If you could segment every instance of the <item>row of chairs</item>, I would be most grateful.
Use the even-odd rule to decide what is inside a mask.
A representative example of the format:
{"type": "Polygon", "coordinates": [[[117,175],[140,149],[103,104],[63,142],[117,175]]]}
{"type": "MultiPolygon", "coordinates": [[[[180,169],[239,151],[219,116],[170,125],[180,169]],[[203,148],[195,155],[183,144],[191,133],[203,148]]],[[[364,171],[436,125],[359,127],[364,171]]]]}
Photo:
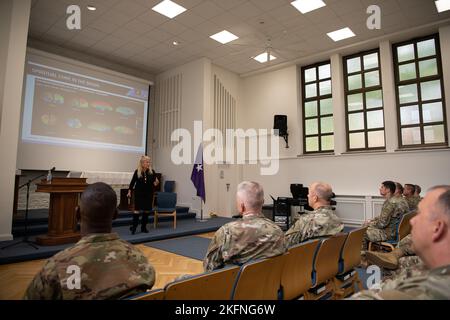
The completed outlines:
{"type": "Polygon", "coordinates": [[[317,239],[291,247],[285,254],[270,258],[249,262],[241,266],[231,266],[218,270],[194,276],[190,278],[172,282],[166,285],[164,289],[156,289],[131,298],[135,300],[157,300],[161,299],[174,300],[272,300],[315,299],[327,298],[338,299],[348,296],[355,292],[355,285],[361,291],[362,285],[355,268],[361,263],[360,249],[366,227],[352,230],[348,233],[341,233],[325,239],[317,239]]]}
{"type": "Polygon", "coordinates": [[[389,240],[381,242],[368,242],[368,251],[374,251],[378,250],[385,251],[392,251],[399,242],[411,232],[411,228],[410,221],[416,214],[416,210],[407,213],[402,216],[397,225],[396,230],[396,236],[393,240],[389,240]]]}

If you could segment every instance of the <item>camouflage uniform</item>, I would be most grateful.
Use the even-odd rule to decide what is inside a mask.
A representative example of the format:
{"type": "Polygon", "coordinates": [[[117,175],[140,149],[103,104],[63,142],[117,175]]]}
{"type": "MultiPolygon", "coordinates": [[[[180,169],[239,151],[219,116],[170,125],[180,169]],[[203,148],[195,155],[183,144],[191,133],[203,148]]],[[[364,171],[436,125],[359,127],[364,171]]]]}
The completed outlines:
{"type": "Polygon", "coordinates": [[[241,219],[226,224],[219,229],[215,234],[209,245],[203,264],[205,271],[211,271],[222,267],[228,264],[234,264],[241,265],[251,260],[276,256],[284,253],[287,249],[283,231],[273,222],[265,217],[261,214],[247,214],[241,219]]]}
{"type": "Polygon", "coordinates": [[[403,256],[411,255],[415,255],[415,253],[412,246],[412,238],[411,234],[410,234],[406,236],[397,244],[397,248],[401,250],[403,254],[403,256]]]}
{"type": "Polygon", "coordinates": [[[349,299],[356,300],[446,300],[450,299],[450,265],[446,265],[429,271],[423,271],[420,273],[412,274],[408,271],[397,278],[381,284],[381,288],[377,289],[365,290],[355,294],[349,299]]]}
{"type": "Polygon", "coordinates": [[[405,197],[404,199],[407,201],[410,211],[416,211],[419,203],[421,199],[419,196],[412,196],[410,197],[405,197]]]}
{"type": "Polygon", "coordinates": [[[329,236],[339,233],[344,229],[344,225],[339,217],[336,216],[333,211],[331,206],[322,206],[315,210],[300,216],[293,226],[286,232],[286,240],[289,247],[316,237],[329,236]]]}
{"type": "Polygon", "coordinates": [[[122,240],[114,233],[94,234],[86,236],[73,246],[58,253],[47,261],[42,270],[36,275],[26,291],[24,299],[36,300],[59,299],[69,300],[78,299],[117,299],[143,292],[152,287],[155,281],[155,271],[141,252],[128,242],[122,240]],[[76,283],[70,278],[74,275],[74,271],[68,272],[68,267],[73,265],[80,267],[80,289],[69,289],[68,284],[72,285],[76,283]]]}
{"type": "Polygon", "coordinates": [[[381,214],[369,223],[366,233],[364,237],[363,246],[363,250],[366,250],[369,241],[373,242],[377,242],[395,239],[397,230],[397,226],[401,218],[405,213],[409,212],[409,207],[405,199],[398,197],[391,197],[384,202],[381,210],[381,214]]]}
{"type": "Polygon", "coordinates": [[[383,269],[383,283],[386,284],[390,282],[394,279],[396,280],[401,279],[406,279],[414,276],[418,276],[424,274],[424,272],[427,272],[427,269],[420,257],[414,255],[412,256],[400,257],[398,264],[398,268],[394,271],[383,269]]]}

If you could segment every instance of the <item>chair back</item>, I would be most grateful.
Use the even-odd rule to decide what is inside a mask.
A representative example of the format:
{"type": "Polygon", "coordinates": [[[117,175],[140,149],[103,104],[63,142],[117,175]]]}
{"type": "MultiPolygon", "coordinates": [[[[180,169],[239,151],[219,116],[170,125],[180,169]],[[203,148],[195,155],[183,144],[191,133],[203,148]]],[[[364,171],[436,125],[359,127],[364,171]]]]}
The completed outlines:
{"type": "Polygon", "coordinates": [[[353,230],[349,232],[342,249],[340,257],[339,274],[345,273],[351,270],[360,265],[361,261],[361,249],[363,240],[367,227],[361,227],[353,230]]]}
{"type": "Polygon", "coordinates": [[[417,211],[413,211],[403,215],[400,221],[398,229],[398,241],[399,241],[409,234],[411,231],[411,229],[410,220],[415,216],[416,212],[417,211]]]}
{"type": "Polygon", "coordinates": [[[176,193],[168,192],[158,192],[157,195],[157,203],[156,207],[158,208],[169,209],[174,209],[176,206],[177,199],[177,195],[176,193]]]}
{"type": "Polygon", "coordinates": [[[130,297],[129,296],[129,300],[164,300],[165,294],[164,290],[162,289],[155,289],[153,290],[130,297]]]}
{"type": "Polygon", "coordinates": [[[174,192],[175,188],[175,181],[167,180],[169,181],[165,181],[164,186],[164,192],[174,192]]]}
{"type": "Polygon", "coordinates": [[[242,266],[235,283],[231,297],[232,300],[277,300],[280,286],[282,269],[286,257],[288,253],[274,257],[246,263],[242,266]]]}
{"type": "Polygon", "coordinates": [[[296,245],[288,249],[288,255],[286,256],[281,278],[281,284],[282,298],[285,300],[292,300],[301,296],[312,286],[311,277],[314,256],[320,242],[320,240],[314,240],[296,245]]]}
{"type": "Polygon", "coordinates": [[[339,233],[328,238],[322,241],[316,253],[314,260],[313,266],[312,279],[313,287],[322,283],[334,277],[338,273],[339,269],[339,261],[341,250],[345,241],[347,237],[347,233],[339,233]]]}
{"type": "Polygon", "coordinates": [[[241,268],[237,266],[226,267],[226,268],[198,275],[190,278],[172,282],[166,285],[165,290],[165,294],[166,300],[229,300],[230,298],[234,283],[237,275],[240,269],[241,268]]]}

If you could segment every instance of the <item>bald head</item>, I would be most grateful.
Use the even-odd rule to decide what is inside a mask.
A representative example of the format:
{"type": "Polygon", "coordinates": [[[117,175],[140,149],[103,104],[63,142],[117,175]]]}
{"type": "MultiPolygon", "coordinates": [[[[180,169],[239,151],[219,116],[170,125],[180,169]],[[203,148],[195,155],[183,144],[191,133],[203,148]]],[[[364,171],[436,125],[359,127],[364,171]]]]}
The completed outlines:
{"type": "Polygon", "coordinates": [[[237,204],[239,212],[245,214],[246,212],[259,213],[262,211],[262,207],[264,202],[264,192],[262,187],[259,183],[250,181],[244,181],[239,184],[237,188],[237,204]]]}
{"type": "Polygon", "coordinates": [[[322,182],[314,182],[309,186],[308,201],[309,206],[310,206],[315,209],[322,206],[331,204],[330,203],[330,201],[333,196],[333,192],[331,187],[329,184],[322,182]]]}
{"type": "Polygon", "coordinates": [[[410,221],[412,228],[411,233],[412,237],[413,247],[416,253],[424,262],[427,267],[431,269],[450,264],[450,186],[448,185],[434,187],[428,191],[424,198],[419,202],[417,213],[410,221]]]}
{"type": "Polygon", "coordinates": [[[117,216],[117,197],[115,191],[108,185],[102,182],[98,182],[88,186],[82,194],[80,200],[81,231],[85,234],[90,233],[107,233],[111,232],[112,224],[112,220],[117,216]]]}

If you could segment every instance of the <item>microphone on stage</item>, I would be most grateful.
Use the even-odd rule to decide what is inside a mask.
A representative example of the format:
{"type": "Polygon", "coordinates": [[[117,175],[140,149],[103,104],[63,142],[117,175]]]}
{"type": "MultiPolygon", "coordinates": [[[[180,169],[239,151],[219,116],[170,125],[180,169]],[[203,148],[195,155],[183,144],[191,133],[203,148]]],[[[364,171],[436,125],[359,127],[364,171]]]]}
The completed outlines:
{"type": "Polygon", "coordinates": [[[57,168],[55,166],[51,168],[50,171],[52,172],[57,168]]]}

